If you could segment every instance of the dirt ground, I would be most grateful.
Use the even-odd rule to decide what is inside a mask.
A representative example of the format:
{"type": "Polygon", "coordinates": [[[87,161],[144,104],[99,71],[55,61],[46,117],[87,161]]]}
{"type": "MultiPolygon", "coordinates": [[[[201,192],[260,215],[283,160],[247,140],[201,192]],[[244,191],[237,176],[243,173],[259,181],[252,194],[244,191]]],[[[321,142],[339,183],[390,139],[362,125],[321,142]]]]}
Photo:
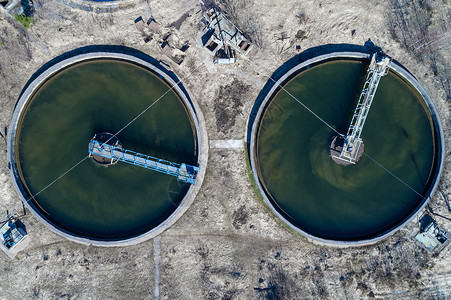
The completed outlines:
{"type": "MultiPolygon", "coordinates": [[[[191,207],[172,227],[155,239],[134,246],[115,248],[105,248],[76,244],[52,232],[29,213],[23,219],[31,239],[28,247],[13,260],[0,252],[0,299],[309,299],[358,299],[367,298],[390,299],[451,299],[451,246],[447,247],[437,255],[432,255],[413,243],[409,236],[417,226],[414,221],[390,237],[374,245],[342,249],[316,245],[289,230],[269,212],[256,195],[249,180],[243,148],[210,148],[208,164],[202,187],[191,207]]],[[[442,85],[426,60],[420,61],[403,48],[392,36],[387,24],[390,1],[374,0],[318,1],[230,0],[222,3],[234,13],[235,21],[251,34],[255,44],[246,58],[231,66],[212,65],[199,43],[201,8],[199,1],[138,0],[118,9],[87,9],[76,0],[35,0],[35,23],[26,31],[0,7],[0,193],[0,214],[13,209],[21,210],[21,202],[12,184],[7,164],[5,130],[9,125],[15,104],[27,81],[46,62],[68,51],[88,45],[120,45],[135,48],[167,64],[184,82],[185,86],[202,111],[210,140],[246,140],[247,122],[255,100],[268,78],[278,67],[297,54],[295,46],[300,45],[303,50],[324,45],[338,49],[344,44],[365,45],[369,40],[412,72],[428,91],[436,105],[444,127],[446,143],[445,169],[440,184],[443,193],[436,193],[429,205],[435,212],[451,218],[443,197],[451,198],[450,119],[450,102],[442,85]],[[173,32],[174,45],[191,44],[186,53],[176,52],[178,56],[187,55],[179,66],[162,53],[160,47],[163,35],[173,32]],[[153,35],[146,30],[144,36],[134,27],[134,20],[140,16],[146,21],[151,15],[160,23],[162,34],[153,35]]],[[[449,18],[451,7],[450,0],[435,1],[431,26],[439,26],[441,17],[449,18]]],[[[441,41],[439,53],[443,58],[438,72],[449,72],[451,45],[449,38],[441,41]]],[[[441,218],[435,218],[445,228],[451,231],[451,222],[441,218]]]]}

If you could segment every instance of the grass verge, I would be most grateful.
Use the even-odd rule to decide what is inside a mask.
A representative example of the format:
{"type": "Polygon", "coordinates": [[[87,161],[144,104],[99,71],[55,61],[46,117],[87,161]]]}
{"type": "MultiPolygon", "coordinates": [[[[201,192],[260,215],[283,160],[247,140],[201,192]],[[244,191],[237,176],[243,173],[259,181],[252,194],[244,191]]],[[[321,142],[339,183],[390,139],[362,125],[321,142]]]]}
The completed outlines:
{"type": "Polygon", "coordinates": [[[297,231],[292,228],[277,216],[268,205],[265,200],[261,192],[256,183],[254,175],[251,167],[248,150],[247,143],[245,143],[245,158],[247,170],[248,175],[253,189],[259,200],[270,214],[275,220],[289,231],[299,236],[303,239],[307,241],[308,241],[307,237],[306,237],[297,231]]]}

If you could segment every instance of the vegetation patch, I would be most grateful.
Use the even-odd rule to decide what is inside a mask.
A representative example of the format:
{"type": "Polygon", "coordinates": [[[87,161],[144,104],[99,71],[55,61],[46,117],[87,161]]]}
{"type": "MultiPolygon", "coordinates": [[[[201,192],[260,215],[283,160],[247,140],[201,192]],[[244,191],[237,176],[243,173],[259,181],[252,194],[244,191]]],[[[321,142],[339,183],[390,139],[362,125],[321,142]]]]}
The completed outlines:
{"type": "Polygon", "coordinates": [[[28,17],[24,15],[15,15],[15,17],[16,21],[17,21],[22,24],[22,25],[25,29],[29,28],[34,20],[33,17],[28,17]]]}
{"type": "Polygon", "coordinates": [[[390,8],[387,14],[387,25],[393,39],[399,42],[408,52],[419,60],[428,63],[436,79],[436,85],[444,91],[447,100],[451,102],[451,74],[449,71],[450,65],[445,51],[442,49],[448,39],[446,38],[449,33],[450,28],[449,24],[449,11],[446,13],[436,7],[438,3],[428,0],[390,0],[390,8]]]}
{"type": "Polygon", "coordinates": [[[303,30],[299,30],[296,35],[295,38],[301,41],[302,41],[308,38],[307,37],[307,36],[305,31],[303,30]]]}
{"type": "Polygon", "coordinates": [[[250,86],[238,80],[234,80],[230,85],[221,86],[218,96],[216,97],[217,101],[214,102],[214,109],[216,120],[216,124],[218,131],[224,133],[228,133],[232,129],[235,124],[236,116],[242,114],[242,110],[243,104],[240,99],[250,90],[250,86]]]}

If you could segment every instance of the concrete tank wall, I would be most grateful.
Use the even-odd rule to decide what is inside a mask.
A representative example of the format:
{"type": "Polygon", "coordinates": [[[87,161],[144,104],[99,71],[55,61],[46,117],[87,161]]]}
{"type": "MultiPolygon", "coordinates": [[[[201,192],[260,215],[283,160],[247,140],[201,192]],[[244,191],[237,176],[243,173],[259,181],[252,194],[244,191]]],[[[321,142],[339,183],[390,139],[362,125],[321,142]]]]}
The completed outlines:
{"type": "Polygon", "coordinates": [[[22,201],[31,212],[51,230],[73,241],[87,245],[91,244],[99,246],[119,246],[134,245],[155,237],[168,228],[178,220],[193,202],[202,184],[208,158],[208,146],[207,135],[203,116],[196,102],[191,99],[188,94],[185,87],[181,84],[181,80],[175,80],[170,76],[164,72],[162,67],[153,65],[153,64],[131,55],[123,53],[105,52],[92,52],[90,53],[80,54],[63,60],[49,67],[44,71],[25,88],[16,105],[8,131],[7,150],[7,158],[11,176],[17,192],[22,201]],[[28,103],[34,94],[46,80],[67,67],[81,62],[96,59],[103,59],[105,58],[114,59],[132,62],[148,69],[164,79],[182,99],[190,114],[193,121],[196,132],[198,151],[198,165],[200,169],[197,176],[196,183],[190,187],[180,204],[172,214],[164,221],[156,227],[149,231],[138,236],[121,240],[107,241],[98,240],[76,235],[60,228],[54,224],[39,212],[29,198],[21,181],[19,172],[17,167],[15,143],[17,130],[22,115],[25,111],[28,103]]]}
{"type": "Polygon", "coordinates": [[[413,213],[408,216],[402,223],[386,232],[373,238],[355,241],[340,241],[321,238],[304,231],[286,219],[276,208],[267,195],[265,189],[259,179],[258,164],[256,154],[256,144],[260,121],[267,106],[272,100],[280,85],[284,85],[288,80],[304,69],[312,65],[317,64],[336,59],[351,59],[370,60],[370,54],[359,52],[334,52],[327,54],[318,56],[302,62],[290,69],[274,83],[269,90],[264,90],[260,93],[264,93],[262,102],[258,104],[259,106],[256,115],[251,117],[252,126],[248,126],[248,136],[250,136],[249,151],[251,167],[257,187],[269,208],[273,213],[292,229],[306,237],[311,241],[315,243],[339,247],[343,247],[372,244],[385,238],[393,234],[400,229],[405,226],[423,211],[437,188],[443,169],[445,146],[443,130],[438,113],[434,104],[426,91],[412,74],[397,62],[391,61],[390,69],[411,85],[421,96],[425,102],[432,118],[438,145],[437,146],[437,162],[436,167],[432,176],[432,182],[428,191],[422,202],[413,213]]]}

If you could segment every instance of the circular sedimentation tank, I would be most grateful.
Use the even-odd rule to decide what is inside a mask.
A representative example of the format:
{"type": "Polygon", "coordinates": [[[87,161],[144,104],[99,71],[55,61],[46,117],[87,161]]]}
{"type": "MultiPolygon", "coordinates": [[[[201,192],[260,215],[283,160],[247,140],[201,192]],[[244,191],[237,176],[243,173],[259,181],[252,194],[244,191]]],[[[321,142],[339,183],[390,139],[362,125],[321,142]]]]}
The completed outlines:
{"type": "Polygon", "coordinates": [[[250,134],[250,159],[254,177],[261,194],[270,208],[279,218],[293,229],[317,242],[338,245],[360,245],[374,242],[390,235],[413,219],[425,206],[436,188],[442,169],[444,145],[441,125],[434,105],[424,89],[410,73],[396,62],[391,63],[389,73],[381,79],[361,136],[364,143],[364,153],[356,164],[346,165],[336,163],[331,156],[330,146],[337,134],[304,108],[292,96],[299,100],[340,133],[346,134],[356,103],[362,88],[369,62],[369,55],[362,53],[332,53],[307,60],[287,71],[275,84],[270,81],[260,96],[258,111],[252,122],[250,134]]]}
{"type": "Polygon", "coordinates": [[[60,234],[77,242],[108,246],[135,244],[153,237],[175,222],[191,204],[202,181],[206,159],[206,149],[202,147],[205,134],[201,116],[186,91],[176,77],[150,59],[144,60],[129,54],[104,52],[92,52],[71,57],[49,67],[30,83],[21,96],[15,109],[8,134],[8,161],[15,186],[22,200],[33,213],[50,228],[60,234]],[[114,139],[114,144],[129,150],[174,162],[201,167],[194,185],[178,181],[176,177],[115,160],[108,162],[95,157],[88,158],[88,145],[93,136],[101,141],[103,135],[108,140],[114,139]]]}

